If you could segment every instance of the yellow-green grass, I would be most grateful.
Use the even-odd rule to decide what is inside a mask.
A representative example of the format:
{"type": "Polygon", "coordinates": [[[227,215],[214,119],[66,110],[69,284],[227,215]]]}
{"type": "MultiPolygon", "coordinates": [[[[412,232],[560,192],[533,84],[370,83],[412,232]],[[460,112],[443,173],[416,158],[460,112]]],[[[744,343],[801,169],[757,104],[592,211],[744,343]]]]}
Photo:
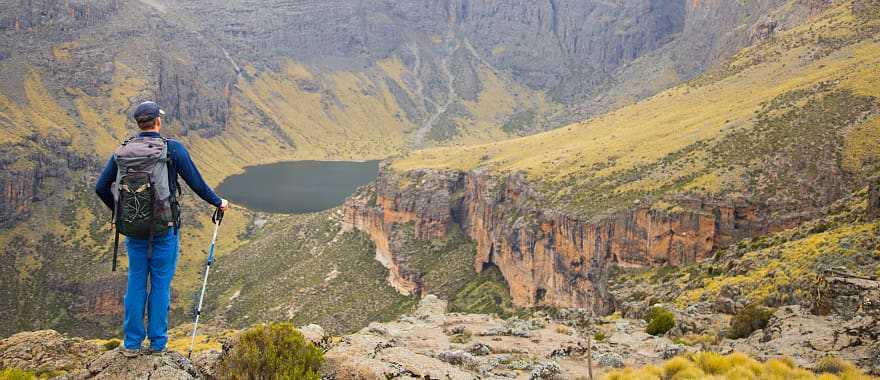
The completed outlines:
{"type": "Polygon", "coordinates": [[[831,268],[858,276],[871,277],[880,276],[880,250],[876,237],[880,232],[880,222],[866,219],[867,189],[862,189],[823,210],[821,215],[792,228],[763,236],[742,240],[731,246],[720,250],[711,259],[681,267],[668,267],[622,271],[611,280],[612,288],[619,289],[635,286],[643,286],[645,291],[633,293],[629,299],[644,300],[650,304],[669,303],[681,308],[700,302],[714,302],[735,292],[737,300],[749,305],[774,306],[796,304],[813,307],[820,313],[829,312],[831,299],[822,293],[823,289],[824,270],[831,268]],[[748,271],[738,270],[747,265],[748,271]]]}
{"type": "MultiPolygon", "coordinates": [[[[701,287],[685,291],[677,298],[676,303],[683,307],[701,299],[717,299],[722,289],[726,287],[740,288],[743,297],[753,302],[762,303],[779,289],[792,285],[794,281],[816,280],[815,265],[823,254],[832,254],[842,260],[857,254],[863,254],[859,242],[873,237],[880,233],[880,222],[873,223],[847,224],[824,232],[811,234],[802,239],[790,241],[783,244],[745,253],[741,260],[752,263],[753,267],[747,273],[740,275],[711,277],[704,279],[701,287]]],[[[869,254],[880,256],[880,250],[869,254]]],[[[801,294],[805,299],[809,295],[801,294]]]]}
{"type": "MultiPolygon", "coordinates": [[[[692,158],[673,171],[655,170],[623,181],[597,197],[612,197],[620,193],[640,191],[650,192],[681,181],[677,188],[712,194],[725,189],[743,189],[743,165],[706,167],[713,154],[708,148],[727,137],[752,129],[757,123],[755,115],[780,95],[816,87],[819,83],[836,83],[834,89],[862,96],[877,97],[880,93],[880,41],[865,35],[864,29],[876,30],[880,20],[853,15],[850,1],[832,8],[805,25],[785,32],[770,41],[745,50],[721,69],[693,82],[675,87],[650,98],[598,117],[555,130],[531,136],[468,147],[443,147],[415,152],[394,161],[392,168],[399,171],[427,168],[470,170],[480,167],[499,173],[522,171],[532,180],[547,186],[539,186],[553,201],[577,192],[590,192],[593,183],[627,171],[656,164],[685,150],[692,158]],[[830,38],[838,38],[845,42],[828,48],[830,38]]],[[[874,139],[876,119],[858,126],[865,131],[852,133],[846,154],[851,165],[857,165],[875,153],[869,142],[863,142],[866,135],[874,139]]],[[[777,115],[771,109],[769,116],[777,115]]]]}
{"type": "Polygon", "coordinates": [[[785,380],[869,380],[874,378],[866,374],[851,364],[835,358],[835,366],[826,367],[837,372],[813,372],[796,366],[792,360],[786,358],[769,360],[765,362],[760,362],[741,353],[735,353],[728,355],[722,355],[712,352],[701,352],[690,355],[677,357],[658,365],[649,365],[639,368],[628,368],[612,371],[603,376],[603,380],[649,380],[672,379],[678,380],[697,379],[732,380],[748,379],[785,380]]]}

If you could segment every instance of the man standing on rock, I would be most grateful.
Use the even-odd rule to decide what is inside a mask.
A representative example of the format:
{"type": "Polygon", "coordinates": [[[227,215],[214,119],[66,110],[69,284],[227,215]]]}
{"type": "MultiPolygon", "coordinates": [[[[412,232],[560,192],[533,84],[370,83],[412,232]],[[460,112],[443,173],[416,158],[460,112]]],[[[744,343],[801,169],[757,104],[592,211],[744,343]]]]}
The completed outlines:
{"type": "Polygon", "coordinates": [[[124,142],[110,158],[96,184],[96,192],[102,201],[113,211],[117,234],[125,234],[128,259],[128,281],[124,304],[124,345],[121,352],[132,358],[144,351],[150,353],[162,353],[166,350],[171,281],[175,272],[179,251],[179,205],[174,194],[179,191],[178,174],[205,201],[223,211],[228,209],[229,203],[220,197],[206,184],[186,149],[180,142],[162,137],[159,133],[164,113],[156,103],[147,101],[138,105],[133,116],[140,130],[139,134],[124,142]],[[150,348],[142,351],[142,341],[149,337],[150,348]],[[148,321],[146,332],[144,326],[145,311],[148,321]],[[151,289],[147,293],[148,279],[151,289]]]}

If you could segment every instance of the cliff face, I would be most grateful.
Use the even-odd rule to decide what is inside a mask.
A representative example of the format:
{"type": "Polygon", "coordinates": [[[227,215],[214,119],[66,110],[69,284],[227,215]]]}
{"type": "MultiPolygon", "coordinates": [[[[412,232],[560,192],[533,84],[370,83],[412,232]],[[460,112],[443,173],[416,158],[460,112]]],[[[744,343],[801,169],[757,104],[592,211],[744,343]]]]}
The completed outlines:
{"type": "Polygon", "coordinates": [[[542,305],[591,307],[598,312],[609,312],[613,302],[605,288],[610,266],[645,267],[683,264],[703,259],[715,249],[745,237],[768,232],[771,226],[755,206],[745,201],[712,201],[684,198],[671,200],[678,206],[672,211],[653,210],[648,207],[639,207],[596,221],[582,220],[564,213],[543,209],[540,195],[519,174],[499,179],[477,171],[468,173],[422,170],[401,174],[383,170],[376,184],[362,189],[345,203],[343,219],[346,227],[366,231],[375,242],[377,259],[389,269],[388,281],[403,293],[419,293],[424,291],[415,272],[406,266],[407,259],[395,251],[394,231],[404,223],[414,223],[417,238],[426,239],[443,236],[456,224],[478,245],[474,268],[479,271],[497,265],[508,283],[514,303],[519,306],[535,306],[542,305]]]}
{"type": "Polygon", "coordinates": [[[4,171],[0,178],[0,227],[9,227],[17,221],[28,217],[31,213],[31,206],[36,196],[37,190],[40,185],[40,176],[37,170],[30,171],[4,171]]]}

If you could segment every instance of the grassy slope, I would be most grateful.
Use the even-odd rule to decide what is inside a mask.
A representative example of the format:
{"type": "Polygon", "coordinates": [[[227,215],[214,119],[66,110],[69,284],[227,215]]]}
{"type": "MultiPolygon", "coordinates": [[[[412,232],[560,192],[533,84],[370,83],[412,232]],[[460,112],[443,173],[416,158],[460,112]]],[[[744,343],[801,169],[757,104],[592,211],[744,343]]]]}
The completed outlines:
{"type": "Polygon", "coordinates": [[[413,304],[414,300],[398,295],[385,281],[386,270],[374,259],[372,245],[366,237],[357,233],[344,233],[329,211],[315,214],[286,217],[262,229],[257,238],[234,254],[217,262],[216,275],[210,282],[209,306],[208,315],[217,316],[234,326],[241,327],[269,320],[291,320],[299,324],[316,323],[333,332],[341,332],[364,326],[371,321],[389,319],[413,304]]]}
{"type": "MultiPolygon", "coordinates": [[[[233,254],[219,261],[211,281],[207,314],[212,319],[226,322],[232,327],[239,328],[268,320],[290,320],[298,324],[316,323],[335,334],[347,333],[365,326],[371,322],[390,320],[411,309],[418,299],[398,294],[386,281],[387,269],[374,259],[375,248],[366,236],[359,232],[343,232],[335,210],[311,214],[284,217],[259,230],[257,237],[233,254]]],[[[462,289],[491,284],[504,287],[497,279],[476,274],[472,266],[474,247],[459,234],[443,240],[421,241],[401,236],[403,254],[411,256],[411,264],[424,273],[423,281],[430,292],[452,300],[462,289]],[[449,260],[436,260],[441,257],[449,260]]],[[[486,306],[485,302],[470,299],[470,304],[462,304],[459,310],[470,311],[486,306]]],[[[505,289],[497,296],[510,300],[505,289]]]]}
{"type": "MultiPolygon", "coordinates": [[[[880,18],[876,3],[854,12],[851,1],[833,7],[805,25],[782,33],[769,41],[744,50],[728,63],[690,83],[678,86],[641,102],[584,122],[537,135],[471,147],[445,147],[417,152],[395,161],[393,167],[400,171],[422,168],[450,168],[466,170],[483,167],[499,172],[524,171],[558,207],[589,216],[624,207],[636,199],[672,192],[689,192],[735,196],[745,191],[756,192],[761,184],[748,183],[779,150],[788,161],[811,160],[811,155],[827,137],[800,128],[809,125],[819,130],[832,126],[835,136],[843,135],[846,141],[841,156],[850,170],[857,171],[877,156],[877,97],[880,93],[880,43],[877,39],[880,18]],[[808,117],[797,118],[804,108],[808,117]]],[[[828,151],[838,151],[836,140],[828,151]]]]}

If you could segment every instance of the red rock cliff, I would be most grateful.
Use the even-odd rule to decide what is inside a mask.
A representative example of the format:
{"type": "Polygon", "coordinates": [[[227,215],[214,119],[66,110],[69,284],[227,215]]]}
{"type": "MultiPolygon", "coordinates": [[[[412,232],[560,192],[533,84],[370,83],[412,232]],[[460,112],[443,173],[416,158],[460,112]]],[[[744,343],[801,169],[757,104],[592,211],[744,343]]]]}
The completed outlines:
{"type": "Polygon", "coordinates": [[[608,312],[612,305],[605,287],[610,265],[630,267],[676,265],[703,259],[715,249],[741,238],[767,232],[768,225],[752,205],[744,201],[708,201],[686,198],[672,200],[681,211],[669,212],[640,207],[596,221],[586,221],[562,212],[545,209],[540,195],[520,175],[498,178],[477,172],[466,173],[419,170],[403,174],[382,170],[376,183],[363,188],[344,204],[344,220],[346,227],[366,231],[375,243],[377,259],[389,268],[389,282],[404,294],[420,292],[419,275],[405,267],[406,260],[395,253],[394,229],[403,223],[414,223],[417,237],[423,239],[443,236],[454,222],[459,224],[465,233],[476,242],[477,252],[474,266],[478,272],[493,264],[499,268],[509,285],[514,303],[519,306],[539,305],[592,307],[598,312],[608,312]]]}

